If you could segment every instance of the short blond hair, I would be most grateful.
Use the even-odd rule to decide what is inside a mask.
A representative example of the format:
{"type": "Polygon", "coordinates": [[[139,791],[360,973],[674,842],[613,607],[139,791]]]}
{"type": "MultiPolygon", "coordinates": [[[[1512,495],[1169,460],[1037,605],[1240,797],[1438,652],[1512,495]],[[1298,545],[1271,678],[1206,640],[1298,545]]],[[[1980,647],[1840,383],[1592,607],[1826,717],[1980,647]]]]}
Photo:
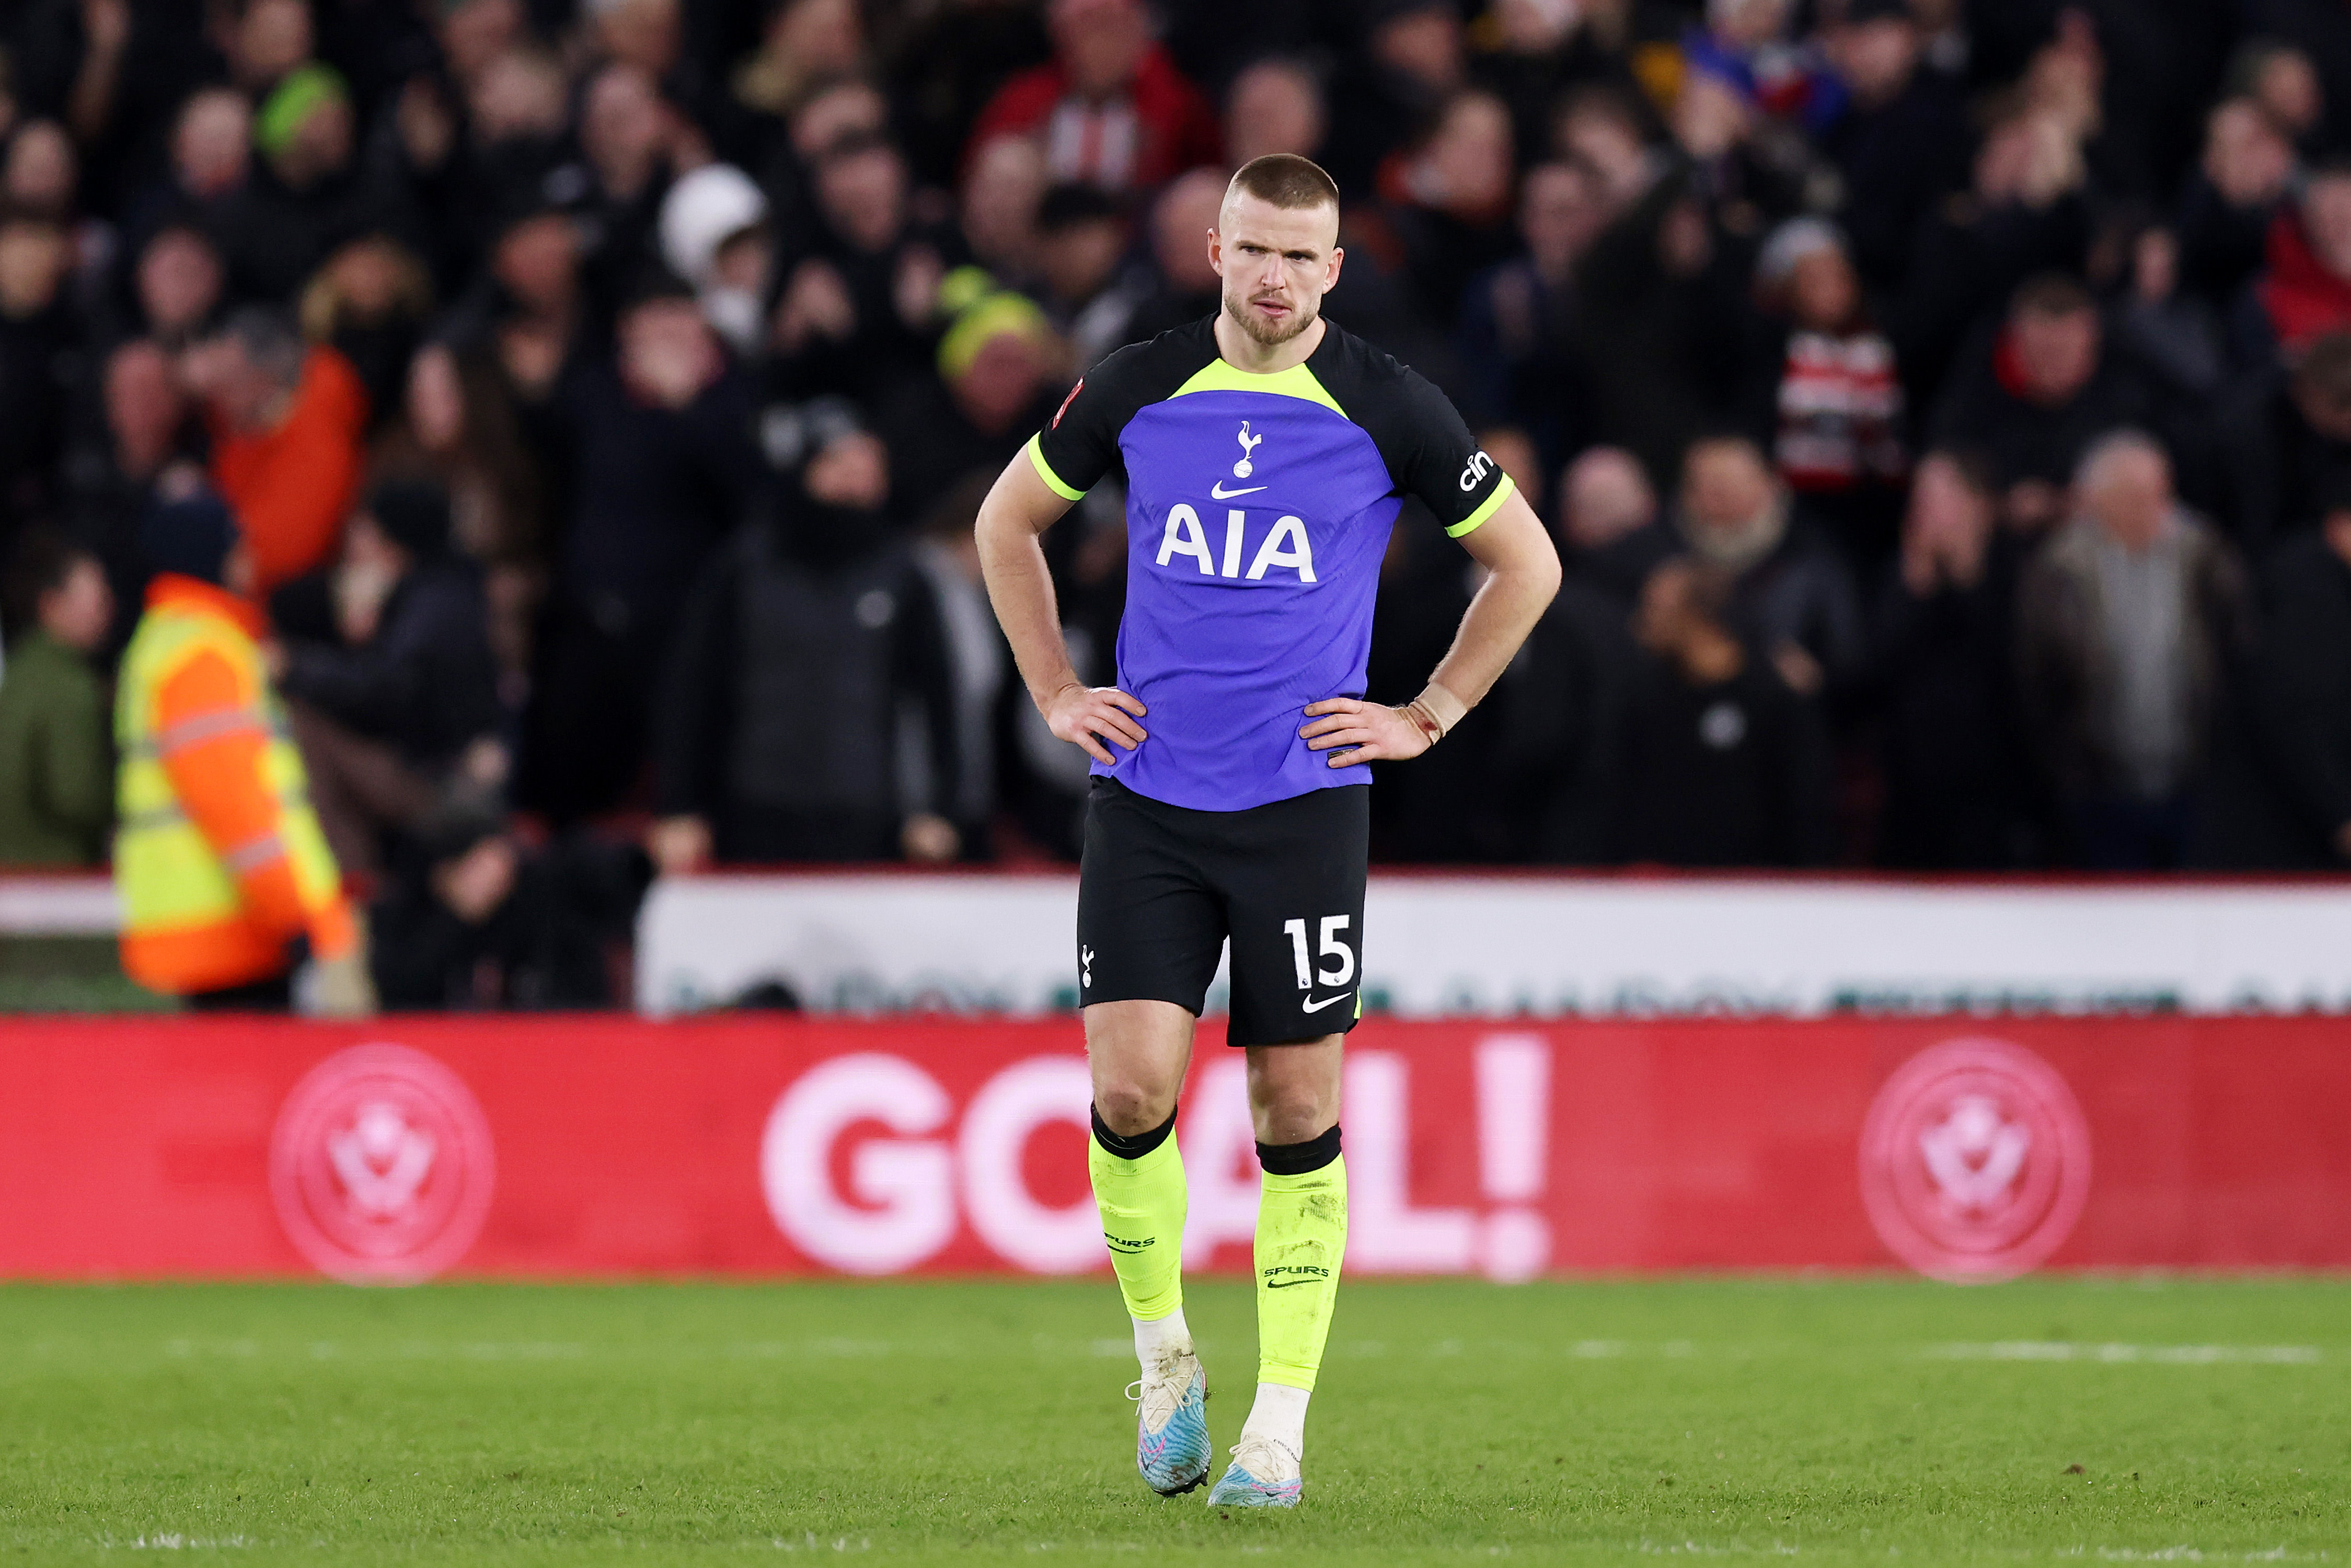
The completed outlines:
{"type": "Polygon", "coordinates": [[[1337,209],[1341,195],[1333,179],[1318,164],[1298,154],[1283,152],[1262,155],[1245,164],[1235,173],[1228,189],[1228,201],[1235,194],[1245,193],[1284,210],[1304,210],[1326,204],[1337,209]]]}

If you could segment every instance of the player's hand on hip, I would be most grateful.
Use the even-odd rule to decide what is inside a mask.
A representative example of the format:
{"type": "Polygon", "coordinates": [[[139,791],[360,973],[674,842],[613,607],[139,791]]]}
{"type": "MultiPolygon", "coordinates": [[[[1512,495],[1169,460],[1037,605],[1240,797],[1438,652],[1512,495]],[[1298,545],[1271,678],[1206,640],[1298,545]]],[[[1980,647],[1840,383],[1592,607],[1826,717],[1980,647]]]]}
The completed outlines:
{"type": "Polygon", "coordinates": [[[1103,744],[1105,740],[1131,753],[1148,737],[1146,732],[1135,720],[1147,712],[1142,701],[1114,687],[1092,688],[1072,683],[1054,695],[1043,711],[1050,731],[1059,738],[1079,745],[1095,760],[1113,766],[1116,760],[1103,744]]]}
{"type": "Polygon", "coordinates": [[[1378,760],[1400,760],[1418,756],[1431,745],[1427,736],[1398,708],[1341,696],[1308,705],[1303,711],[1312,720],[1300,731],[1312,751],[1338,750],[1328,764],[1334,768],[1378,760]]]}

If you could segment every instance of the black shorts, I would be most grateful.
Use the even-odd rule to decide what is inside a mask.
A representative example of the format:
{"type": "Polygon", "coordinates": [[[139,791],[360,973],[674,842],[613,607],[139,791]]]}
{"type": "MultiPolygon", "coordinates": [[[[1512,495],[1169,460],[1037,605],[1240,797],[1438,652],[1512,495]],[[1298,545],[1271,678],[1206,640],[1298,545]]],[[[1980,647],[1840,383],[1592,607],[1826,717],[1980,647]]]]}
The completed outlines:
{"type": "Polygon", "coordinates": [[[1085,821],[1078,918],[1081,1005],[1131,999],[1164,999],[1198,1015],[1228,937],[1231,946],[1229,1045],[1249,1046],[1303,1041],[1350,1030],[1360,1015],[1361,949],[1368,852],[1368,785],[1318,789],[1290,799],[1238,811],[1207,811],[1165,804],[1098,776],[1092,782],[1085,821]]]}

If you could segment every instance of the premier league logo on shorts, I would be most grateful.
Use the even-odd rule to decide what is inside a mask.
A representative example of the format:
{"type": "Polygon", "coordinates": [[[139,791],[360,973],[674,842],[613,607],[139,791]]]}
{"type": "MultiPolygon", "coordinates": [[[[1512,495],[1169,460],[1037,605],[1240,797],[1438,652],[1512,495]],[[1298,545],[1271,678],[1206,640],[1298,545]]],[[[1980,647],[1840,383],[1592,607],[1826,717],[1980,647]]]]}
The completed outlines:
{"type": "Polygon", "coordinates": [[[270,1187],[282,1223],[298,1249],[322,1272],[351,1283],[413,1283],[431,1278],[455,1263],[474,1244],[487,1213],[495,1179],[494,1154],[487,1123],[467,1086],[442,1063],[405,1046],[375,1043],[345,1051],[315,1067],[289,1094],[272,1134],[270,1187]]]}
{"type": "Polygon", "coordinates": [[[2089,1136],[2080,1107],[2063,1079],[2036,1055],[2004,1040],[1979,1039],[1950,1041],[1925,1051],[1904,1065],[1879,1091],[1861,1134],[1860,1176],[1865,1207],[1879,1238],[1897,1257],[1924,1274],[1957,1283],[1987,1282],[2020,1276],[2044,1262],[2071,1233],[2086,1198],[2090,1171],[2089,1136]]]}

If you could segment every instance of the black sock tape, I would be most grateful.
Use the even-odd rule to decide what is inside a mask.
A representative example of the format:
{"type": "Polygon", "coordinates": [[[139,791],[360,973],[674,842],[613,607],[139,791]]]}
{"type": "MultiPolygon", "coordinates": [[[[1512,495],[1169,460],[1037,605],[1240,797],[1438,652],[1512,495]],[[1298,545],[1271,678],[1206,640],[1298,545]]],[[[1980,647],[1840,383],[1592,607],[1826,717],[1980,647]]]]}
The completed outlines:
{"type": "Polygon", "coordinates": [[[1140,1159],[1164,1144],[1172,1134],[1177,1114],[1172,1111],[1166,1121],[1155,1128],[1133,1136],[1125,1136],[1110,1130],[1097,1110],[1090,1108],[1092,1135],[1104,1151],[1119,1158],[1129,1160],[1140,1159]]]}
{"type": "Polygon", "coordinates": [[[1299,1144],[1277,1145],[1258,1142],[1256,1148],[1261,1167],[1268,1174],[1291,1176],[1309,1174],[1330,1165],[1341,1155],[1341,1129],[1335,1124],[1320,1136],[1299,1144]]]}

